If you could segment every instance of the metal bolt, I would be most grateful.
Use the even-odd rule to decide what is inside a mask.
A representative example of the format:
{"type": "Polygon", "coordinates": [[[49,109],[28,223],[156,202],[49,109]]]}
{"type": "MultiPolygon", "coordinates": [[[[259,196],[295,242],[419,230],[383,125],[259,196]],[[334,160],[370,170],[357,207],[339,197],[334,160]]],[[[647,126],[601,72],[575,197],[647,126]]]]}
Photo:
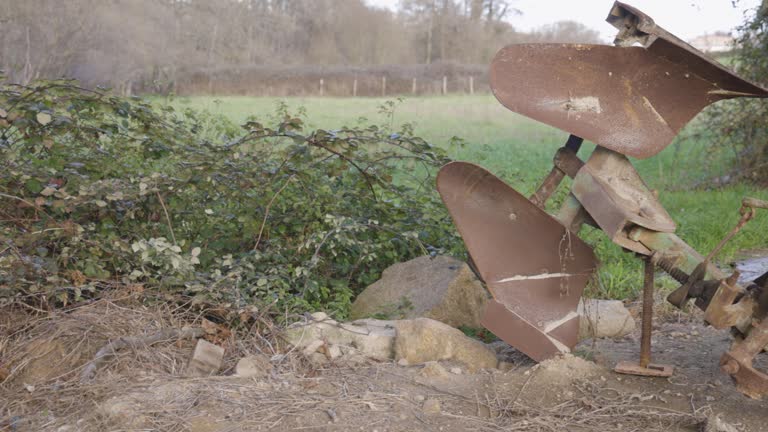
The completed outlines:
{"type": "Polygon", "coordinates": [[[721,366],[721,370],[726,373],[730,375],[734,375],[735,374],[739,371],[740,367],[740,365],[734,360],[728,360],[726,363],[721,366]]]}

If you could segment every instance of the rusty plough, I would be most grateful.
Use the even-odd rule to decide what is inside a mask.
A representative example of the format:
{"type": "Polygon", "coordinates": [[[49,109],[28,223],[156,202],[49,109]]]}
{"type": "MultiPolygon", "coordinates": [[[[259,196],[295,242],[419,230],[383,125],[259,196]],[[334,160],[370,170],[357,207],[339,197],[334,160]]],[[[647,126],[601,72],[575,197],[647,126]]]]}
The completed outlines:
{"type": "Polygon", "coordinates": [[[768,202],[745,198],[741,211],[742,219],[714,250],[703,257],[675,234],[677,226],[627,158],[650,158],[668,146],[683,126],[708,105],[721,100],[740,97],[768,97],[768,90],[742,79],[654,23],[652,19],[631,6],[616,1],[606,20],[619,30],[614,46],[569,44],[524,44],[505,47],[494,58],[490,68],[491,87],[497,99],[508,109],[571,133],[567,143],[554,154],[554,167],[531,198],[526,198],[489,172],[471,163],[455,162],[444,166],[438,176],[437,187],[466,245],[473,264],[493,295],[481,322],[502,339],[538,361],[572,350],[577,341],[578,325],[577,305],[584,289],[596,270],[597,261],[590,247],[576,235],[583,223],[599,228],[615,243],[646,261],[643,303],[643,332],[640,363],[621,363],[618,372],[660,376],[670,375],[671,367],[650,364],[650,346],[654,270],[659,267],[682,285],[667,300],[681,308],[691,299],[704,311],[706,322],[718,329],[732,328],[736,339],[721,361],[722,370],[733,377],[739,390],[756,399],[768,392],[768,375],[752,367],[754,358],[768,343],[768,273],[746,284],[737,283],[738,273],[728,275],[711,263],[714,254],[754,215],[756,208],[768,208],[768,202]],[[573,178],[570,193],[556,215],[545,212],[545,204],[566,176],[573,178]],[[577,155],[584,138],[598,145],[584,162],[577,155]]]}

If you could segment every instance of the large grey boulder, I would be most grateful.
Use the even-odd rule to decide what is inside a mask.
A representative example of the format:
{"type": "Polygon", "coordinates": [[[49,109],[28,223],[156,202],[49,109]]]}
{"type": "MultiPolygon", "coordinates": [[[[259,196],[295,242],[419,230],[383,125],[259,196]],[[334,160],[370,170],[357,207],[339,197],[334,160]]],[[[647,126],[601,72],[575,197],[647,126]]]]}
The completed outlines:
{"type": "Polygon", "coordinates": [[[388,319],[409,319],[423,317],[434,319],[454,327],[464,326],[481,328],[480,317],[488,298],[488,294],[482,284],[466,264],[454,258],[445,256],[430,257],[422,256],[406,262],[395,264],[384,270],[381,279],[368,287],[356,298],[351,308],[351,319],[378,317],[388,319]]]}

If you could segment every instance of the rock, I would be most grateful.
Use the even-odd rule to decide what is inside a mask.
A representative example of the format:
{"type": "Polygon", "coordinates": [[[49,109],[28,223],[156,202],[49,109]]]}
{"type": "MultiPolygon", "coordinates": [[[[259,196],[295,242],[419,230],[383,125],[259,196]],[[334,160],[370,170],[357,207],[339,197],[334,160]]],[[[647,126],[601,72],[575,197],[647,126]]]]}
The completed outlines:
{"type": "Polygon", "coordinates": [[[441,406],[440,401],[436,399],[431,398],[425,400],[422,406],[422,412],[427,415],[431,415],[440,414],[441,410],[441,406]]]}
{"type": "Polygon", "coordinates": [[[397,362],[398,366],[405,367],[409,366],[411,364],[406,360],[408,359],[401,359],[397,362]]]}
{"type": "Polygon", "coordinates": [[[460,375],[462,374],[462,369],[458,367],[454,367],[450,369],[451,374],[460,375]]]}
{"type": "Polygon", "coordinates": [[[393,358],[393,347],[396,331],[392,326],[378,325],[374,322],[370,323],[363,323],[359,325],[341,323],[325,320],[327,321],[315,321],[308,323],[298,323],[290,326],[283,334],[283,338],[289,343],[302,351],[319,341],[321,343],[313,348],[312,353],[325,343],[339,346],[346,355],[351,349],[359,354],[378,360],[389,360],[393,358]]]}
{"type": "Polygon", "coordinates": [[[635,330],[635,321],[621,301],[615,300],[583,299],[578,306],[578,312],[580,319],[579,339],[600,338],[612,338],[623,337],[635,330]]]}
{"type": "Polygon", "coordinates": [[[337,345],[336,344],[332,344],[326,347],[326,355],[329,359],[330,360],[334,360],[342,356],[342,352],[341,348],[337,345]]]}
{"type": "Polygon", "coordinates": [[[498,365],[498,369],[503,372],[508,372],[514,370],[516,366],[514,363],[504,361],[500,361],[498,365]]]}
{"type": "Polygon", "coordinates": [[[448,376],[448,373],[442,365],[435,361],[431,361],[426,363],[422,369],[421,368],[420,374],[421,376],[431,378],[440,378],[448,376]]]}
{"type": "Polygon", "coordinates": [[[739,432],[739,429],[725,421],[720,418],[720,415],[709,416],[705,429],[704,428],[705,432],[739,432]]]}
{"type": "Polygon", "coordinates": [[[315,340],[313,341],[303,348],[302,353],[304,356],[308,357],[315,353],[322,347],[325,345],[325,342],[321,340],[315,340]]]}
{"type": "Polygon", "coordinates": [[[187,371],[190,375],[205,376],[213,375],[218,372],[221,367],[224,354],[224,348],[211,343],[203,339],[199,339],[195,348],[193,355],[188,364],[187,371]]]}
{"type": "Polygon", "coordinates": [[[263,356],[253,355],[241,358],[238,362],[235,369],[235,375],[239,377],[250,378],[262,378],[267,377],[272,369],[269,359],[263,356]]]}
{"type": "Polygon", "coordinates": [[[322,366],[327,364],[328,362],[328,358],[323,354],[318,352],[314,352],[307,356],[307,357],[310,363],[315,366],[322,366]]]}
{"type": "Polygon", "coordinates": [[[324,321],[329,320],[329,316],[326,313],[322,312],[315,312],[310,315],[314,321],[324,321]]]}
{"type": "Polygon", "coordinates": [[[495,368],[498,362],[495,353],[479,341],[469,338],[460,331],[441,322],[426,318],[398,321],[393,322],[397,329],[397,337],[394,344],[395,357],[397,360],[406,359],[410,364],[423,363],[430,361],[452,360],[464,363],[471,372],[486,368],[495,368]]]}
{"type": "Polygon", "coordinates": [[[439,256],[434,258],[423,256],[412,260],[391,266],[384,271],[380,280],[366,288],[355,300],[351,308],[351,317],[355,319],[380,315],[395,319],[409,319],[423,317],[435,319],[454,327],[465,326],[481,328],[480,317],[489,295],[474,274],[466,264],[451,257],[439,256]]]}

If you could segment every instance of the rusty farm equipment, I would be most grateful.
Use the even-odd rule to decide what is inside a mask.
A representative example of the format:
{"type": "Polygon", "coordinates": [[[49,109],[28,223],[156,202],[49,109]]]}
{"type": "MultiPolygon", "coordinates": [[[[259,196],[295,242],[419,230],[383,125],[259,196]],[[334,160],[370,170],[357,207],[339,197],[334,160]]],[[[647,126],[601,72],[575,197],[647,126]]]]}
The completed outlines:
{"type": "Polygon", "coordinates": [[[743,201],[741,222],[705,257],[675,235],[676,224],[634,168],[627,156],[642,159],[652,157],[668,146],[683,126],[711,102],[740,97],[768,97],[768,90],[742,79],[654,23],[650,17],[628,5],[616,1],[606,20],[619,30],[614,46],[570,44],[524,44],[507,46],[497,54],[490,67],[491,88],[498,101],[510,110],[571,133],[565,145],[556,152],[552,169],[532,196],[527,198],[484,169],[471,163],[453,162],[440,169],[437,187],[469,252],[471,263],[493,295],[481,322],[502,339],[538,361],[572,350],[577,341],[578,325],[577,304],[598,263],[590,247],[576,235],[584,223],[598,228],[624,249],[645,260],[641,354],[640,363],[621,363],[618,372],[668,377],[672,368],[649,363],[654,270],[659,267],[682,285],[667,300],[681,308],[691,299],[704,311],[707,324],[719,329],[731,328],[736,339],[720,361],[722,370],[733,377],[739,390],[756,399],[768,392],[768,375],[753,367],[753,358],[768,345],[768,273],[748,283],[737,283],[738,273],[726,274],[710,262],[717,251],[761,208],[768,208],[768,203],[748,198],[743,201]],[[573,178],[570,193],[556,215],[545,212],[545,204],[566,176],[573,178]],[[584,138],[598,145],[585,161],[576,156],[584,138]]]}

